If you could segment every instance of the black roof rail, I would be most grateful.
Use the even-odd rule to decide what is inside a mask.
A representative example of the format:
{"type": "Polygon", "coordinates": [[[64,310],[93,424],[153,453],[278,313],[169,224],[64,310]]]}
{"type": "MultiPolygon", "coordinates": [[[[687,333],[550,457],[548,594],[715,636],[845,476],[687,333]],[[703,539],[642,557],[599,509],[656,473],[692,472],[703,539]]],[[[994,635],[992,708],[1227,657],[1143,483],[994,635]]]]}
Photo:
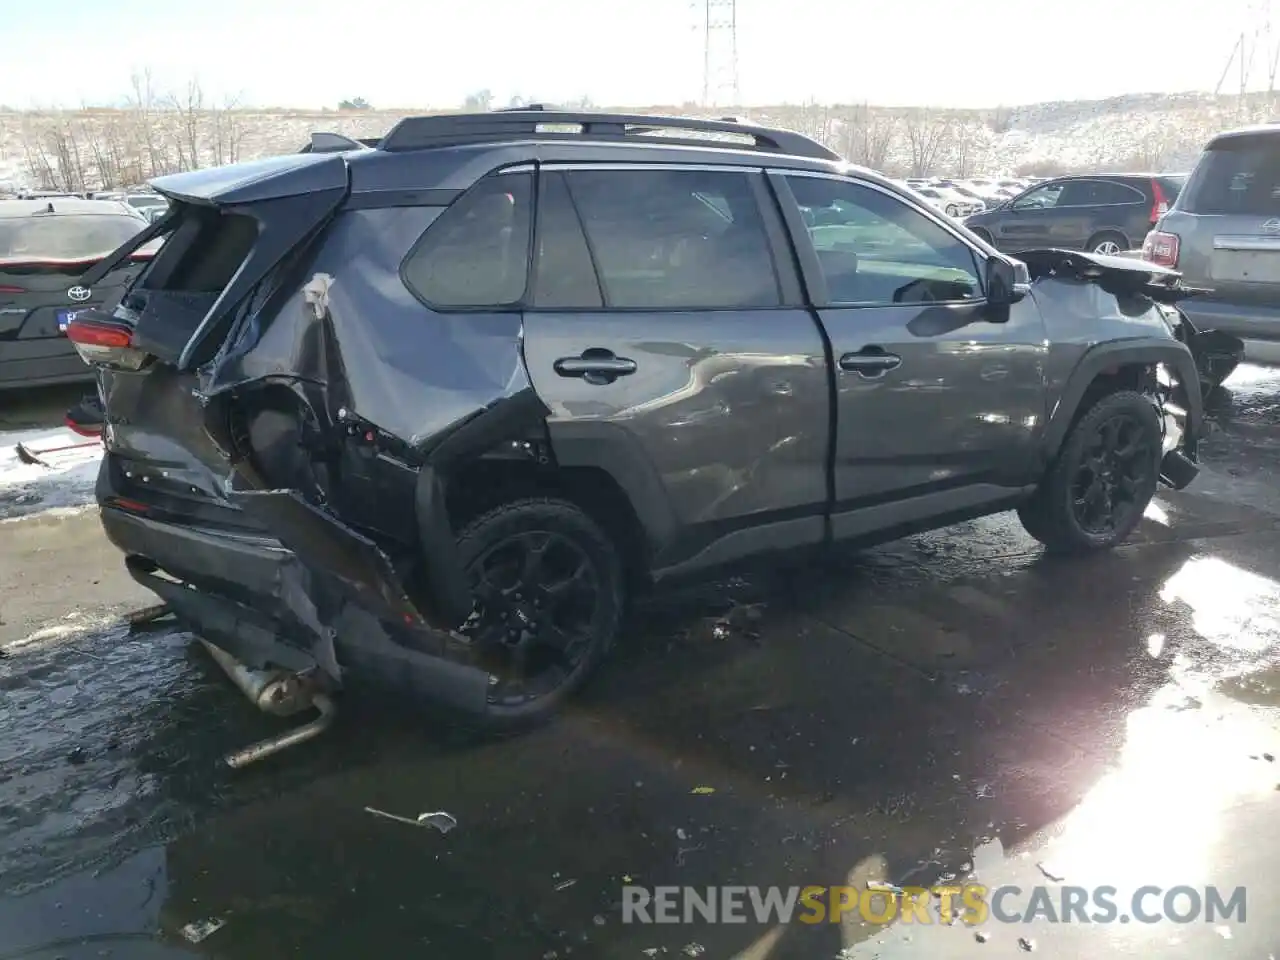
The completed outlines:
{"type": "Polygon", "coordinates": [[[732,121],[691,118],[533,109],[512,109],[475,114],[453,114],[403,118],[389,131],[379,144],[379,149],[390,152],[404,152],[432,147],[538,138],[565,140],[579,139],[659,143],[730,149],[751,149],[823,160],[841,160],[840,155],[802,134],[732,121]],[[655,136],[658,131],[687,131],[697,133],[727,134],[750,138],[752,143],[691,137],[655,136]],[[544,130],[548,126],[578,126],[578,132],[544,130]]]}
{"type": "Polygon", "coordinates": [[[364,138],[358,139],[331,132],[313,132],[309,143],[299,152],[304,153],[327,152],[340,152],[377,146],[381,140],[374,138],[364,138]]]}

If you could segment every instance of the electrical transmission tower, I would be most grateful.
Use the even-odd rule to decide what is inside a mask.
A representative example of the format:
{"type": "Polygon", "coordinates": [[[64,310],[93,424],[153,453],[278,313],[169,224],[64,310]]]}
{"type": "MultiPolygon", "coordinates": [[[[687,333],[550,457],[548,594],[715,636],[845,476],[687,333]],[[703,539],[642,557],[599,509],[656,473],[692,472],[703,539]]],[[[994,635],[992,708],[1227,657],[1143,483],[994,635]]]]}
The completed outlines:
{"type": "Polygon", "coordinates": [[[1244,26],[1228,58],[1214,92],[1219,95],[1234,63],[1239,73],[1239,108],[1242,115],[1249,113],[1249,92],[1254,80],[1255,61],[1260,58],[1266,72],[1268,109],[1274,109],[1277,73],[1280,68],[1280,45],[1272,40],[1272,0],[1250,0],[1244,26]]]}
{"type": "Polygon", "coordinates": [[[740,98],[737,44],[736,0],[698,0],[697,7],[701,15],[701,29],[704,35],[704,59],[702,105],[707,107],[720,106],[738,106],[740,98]]]}

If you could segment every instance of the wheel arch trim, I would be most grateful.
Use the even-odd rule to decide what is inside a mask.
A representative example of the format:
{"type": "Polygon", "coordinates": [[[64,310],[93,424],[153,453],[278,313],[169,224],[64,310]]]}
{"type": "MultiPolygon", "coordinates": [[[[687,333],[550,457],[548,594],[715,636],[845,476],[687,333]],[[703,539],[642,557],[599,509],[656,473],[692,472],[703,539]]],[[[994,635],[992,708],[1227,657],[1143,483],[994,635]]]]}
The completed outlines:
{"type": "Polygon", "coordinates": [[[1194,461],[1203,418],[1203,403],[1194,359],[1185,345],[1175,340],[1152,337],[1143,337],[1097,344],[1086,351],[1071,373],[1050,415],[1046,433],[1047,453],[1050,459],[1059,452],[1089,387],[1099,376],[1112,369],[1130,365],[1166,364],[1174,369],[1186,393],[1186,421],[1182,446],[1187,456],[1194,461]]]}

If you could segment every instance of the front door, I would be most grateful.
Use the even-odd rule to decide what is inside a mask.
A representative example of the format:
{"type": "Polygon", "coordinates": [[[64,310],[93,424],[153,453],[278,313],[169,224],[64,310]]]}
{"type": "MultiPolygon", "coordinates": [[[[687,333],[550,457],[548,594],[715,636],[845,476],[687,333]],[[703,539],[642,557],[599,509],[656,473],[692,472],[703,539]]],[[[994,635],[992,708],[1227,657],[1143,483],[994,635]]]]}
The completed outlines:
{"type": "Polygon", "coordinates": [[[830,409],[824,345],[819,324],[805,307],[783,226],[760,169],[558,165],[541,166],[534,279],[525,322],[524,354],[531,381],[550,410],[549,433],[559,464],[604,470],[624,491],[650,534],[655,567],[671,569],[722,562],[772,546],[797,546],[823,539],[830,409]]]}
{"type": "Polygon", "coordinates": [[[834,478],[833,533],[845,536],[976,507],[1008,497],[1033,478],[1036,444],[1046,418],[1045,330],[1037,308],[1029,296],[1011,308],[990,308],[982,296],[982,262],[977,251],[932,213],[874,185],[828,174],[770,173],[788,213],[816,311],[830,338],[837,367],[837,422],[834,478]]]}
{"type": "Polygon", "coordinates": [[[999,249],[1016,253],[1024,250],[1054,246],[1055,208],[1063,192],[1064,182],[1056,181],[1040,185],[1014,199],[1006,210],[1000,211],[1000,219],[993,227],[993,238],[999,249]]]}

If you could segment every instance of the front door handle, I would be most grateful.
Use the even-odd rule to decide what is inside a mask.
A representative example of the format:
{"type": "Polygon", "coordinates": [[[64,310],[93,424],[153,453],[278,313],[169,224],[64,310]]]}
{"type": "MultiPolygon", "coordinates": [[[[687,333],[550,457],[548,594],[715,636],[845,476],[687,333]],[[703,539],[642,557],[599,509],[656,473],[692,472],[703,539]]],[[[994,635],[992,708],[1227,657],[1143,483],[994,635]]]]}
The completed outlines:
{"type": "Polygon", "coordinates": [[[589,348],[577,357],[567,357],[556,360],[553,366],[559,376],[581,378],[587,383],[595,385],[604,385],[614,382],[617,377],[633,374],[637,369],[637,363],[629,358],[617,357],[612,351],[602,348],[589,348]]]}
{"type": "Polygon", "coordinates": [[[871,379],[883,376],[883,374],[900,366],[902,361],[898,355],[888,353],[878,346],[870,346],[858,351],[842,355],[839,361],[840,368],[845,371],[857,373],[864,378],[871,379]]]}

